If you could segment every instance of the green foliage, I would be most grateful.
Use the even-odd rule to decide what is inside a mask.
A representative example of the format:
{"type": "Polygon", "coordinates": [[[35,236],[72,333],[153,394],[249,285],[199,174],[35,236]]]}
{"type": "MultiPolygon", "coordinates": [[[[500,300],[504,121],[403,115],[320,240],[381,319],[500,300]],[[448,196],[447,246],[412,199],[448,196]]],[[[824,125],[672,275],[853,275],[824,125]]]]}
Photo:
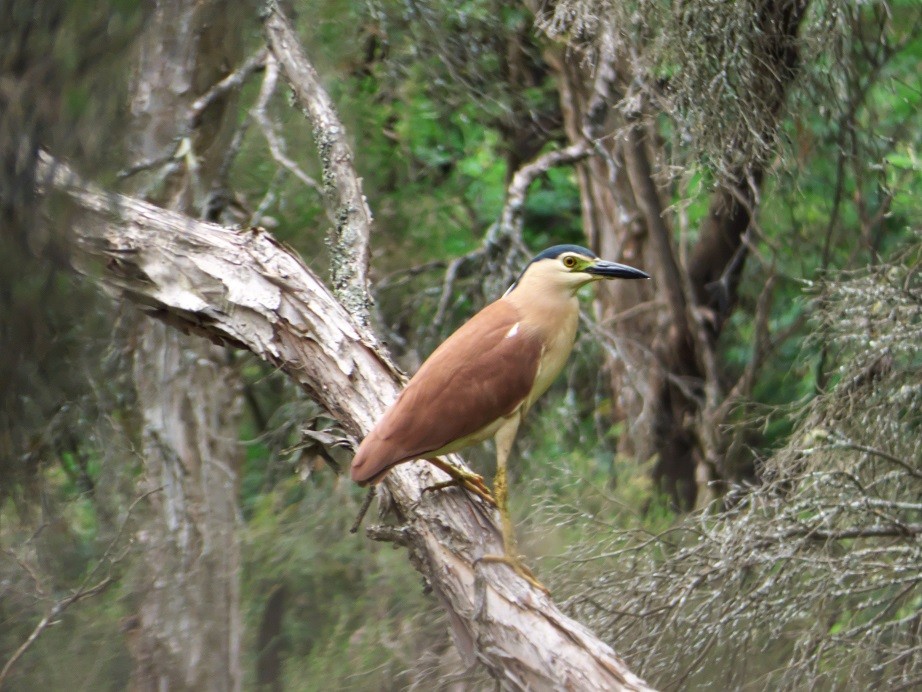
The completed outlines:
{"type": "MultiPolygon", "coordinates": [[[[733,52],[734,28],[745,24],[754,3],[691,3],[675,11],[669,2],[605,3],[626,36],[656,43],[644,73],[669,82],[672,111],[654,124],[674,165],[695,161],[671,200],[685,214],[688,244],[694,243],[719,174],[704,163],[781,151],[769,164],[737,308],[721,335],[719,359],[723,381],[732,385],[752,361],[759,334],[753,318],[769,276],[776,277],[767,317],[771,347],[751,391],[727,421],[747,459],[803,452],[806,440],[819,444],[824,465],[874,465],[824,427],[804,428],[805,413],[791,403],[823,402],[872,356],[917,344],[918,314],[902,312],[891,290],[918,273],[918,248],[905,254],[896,275],[874,274],[860,294],[833,293],[842,310],[821,325],[837,338],[811,339],[814,287],[835,268],[871,264],[911,239],[922,215],[922,94],[917,2],[891,2],[882,41],[857,41],[881,20],[880,3],[817,3],[803,45],[814,48],[775,140],[752,141],[760,122],[734,123],[732,147],[722,126],[729,113],[758,113],[746,91],[752,80],[752,50],[733,52]],[[686,16],[695,32],[688,40],[670,44],[655,35],[657,26],[677,28],[686,16]],[[721,70],[729,70],[716,102],[697,98],[721,70]]],[[[794,656],[805,666],[813,643],[832,633],[834,646],[815,662],[820,683],[839,682],[858,635],[876,621],[896,624],[877,638],[899,653],[902,622],[918,622],[920,595],[876,582],[874,603],[832,593],[857,582],[844,577],[871,543],[843,542],[798,554],[753,553],[740,514],[678,518],[648,480],[651,462],[615,453],[625,424],[611,425],[613,405],[598,347],[588,337],[581,340],[571,366],[529,418],[513,460],[512,504],[525,551],[539,560],[541,577],[647,670],[660,671],[672,660],[691,667],[702,655],[695,682],[780,680],[794,656]],[[772,598],[782,613],[760,603],[733,615],[730,599],[755,584],[788,586],[772,598]],[[664,600],[682,628],[642,634],[664,600]],[[683,568],[676,559],[694,552],[702,535],[716,552],[683,568]],[[721,626],[692,618],[694,608],[723,617],[721,626]],[[813,579],[833,579],[828,595],[809,591],[813,579]],[[802,557],[828,562],[809,572],[795,571],[802,557]],[[704,591],[689,590],[685,608],[680,587],[701,578],[704,591]],[[740,560],[721,563],[720,547],[730,545],[740,560]],[[635,596],[632,625],[621,606],[635,596]]],[[[465,268],[447,295],[442,295],[447,262],[478,249],[501,208],[507,179],[522,162],[563,142],[557,88],[525,8],[493,0],[453,3],[299,3],[302,37],[345,121],[375,221],[372,265],[386,338],[410,367],[489,298],[480,265],[465,268]]],[[[53,600],[76,586],[97,563],[137,494],[136,423],[113,308],[85,283],[29,259],[32,249],[60,250],[37,233],[26,242],[3,235],[0,259],[0,623],[0,664],[28,635],[53,600]]],[[[429,689],[457,669],[443,618],[402,552],[349,533],[362,494],[301,445],[301,427],[334,424],[278,375],[243,357],[237,363],[247,387],[249,416],[239,435],[247,453],[240,478],[247,686],[254,687],[270,595],[286,590],[278,637],[285,689],[429,689]]],[[[132,614],[131,590],[124,584],[75,607],[43,635],[16,669],[15,688],[125,688],[131,665],[121,621],[132,614]]],[[[49,140],[61,152],[109,154],[127,79],[124,60],[85,61],[81,1],[64,10],[61,37],[28,48],[66,69],[59,101],[39,105],[36,127],[52,121],[49,140]]],[[[252,122],[229,177],[246,220],[271,192],[262,222],[324,272],[327,220],[318,194],[279,168],[252,122]]],[[[909,460],[918,459],[918,386],[896,384],[918,372],[919,352],[913,350],[839,417],[852,443],[879,424],[909,460]]],[[[572,168],[555,168],[532,185],[524,212],[524,242],[533,250],[558,242],[584,242],[578,186],[572,168]]],[[[291,156],[309,175],[319,176],[309,127],[281,87],[268,107],[291,156]]],[[[85,30],[104,25],[115,46],[97,47],[102,57],[121,56],[140,19],[134,2],[92,9],[85,30]]],[[[787,515],[783,496],[755,527],[770,533],[773,521],[822,526],[823,513],[804,499],[787,515]]],[[[812,485],[797,479],[812,501],[846,489],[831,481],[812,485]]],[[[469,453],[477,469],[490,473],[492,454],[485,446],[469,453]]],[[[257,97],[258,78],[242,91],[240,120],[257,97]]],[[[916,487],[908,482],[876,485],[894,496],[916,487]]],[[[897,578],[897,560],[888,557],[882,575],[897,578]]]]}
{"type": "MultiPolygon", "coordinates": [[[[426,672],[413,667],[431,651],[448,647],[443,617],[431,617],[429,598],[420,589],[419,578],[402,553],[387,546],[370,543],[361,532],[353,535],[348,531],[357,514],[363,493],[346,481],[324,473],[306,483],[294,474],[283,477],[253,500],[243,535],[244,560],[247,565],[243,597],[253,633],[258,630],[269,594],[282,586],[288,595],[282,627],[286,689],[367,689],[426,680],[426,672]]],[[[256,641],[248,649],[258,651],[256,641]]]]}

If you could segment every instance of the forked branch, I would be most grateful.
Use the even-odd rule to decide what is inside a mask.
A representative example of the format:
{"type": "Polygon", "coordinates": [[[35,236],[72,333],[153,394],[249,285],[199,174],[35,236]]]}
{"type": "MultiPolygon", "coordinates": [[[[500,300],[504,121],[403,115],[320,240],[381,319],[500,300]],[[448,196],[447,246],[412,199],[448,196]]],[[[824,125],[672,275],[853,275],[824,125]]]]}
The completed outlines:
{"type": "MultiPolygon", "coordinates": [[[[72,230],[85,262],[99,267],[98,281],[112,295],[133,302],[149,314],[214,341],[246,349],[287,373],[357,437],[367,431],[399,390],[400,379],[369,334],[293,252],[265,232],[254,230],[234,231],[172,212],[124,195],[108,195],[80,181],[72,172],[45,155],[40,166],[47,185],[67,194],[85,213],[83,221],[72,230]]],[[[409,463],[394,468],[383,482],[402,523],[398,531],[415,565],[427,579],[440,604],[448,611],[456,644],[466,664],[483,663],[505,686],[514,689],[646,690],[648,686],[625,666],[612,649],[580,624],[565,616],[545,594],[533,587],[506,566],[482,563],[479,558],[503,550],[493,509],[459,491],[423,493],[423,489],[448,478],[429,463],[409,463]]]]}

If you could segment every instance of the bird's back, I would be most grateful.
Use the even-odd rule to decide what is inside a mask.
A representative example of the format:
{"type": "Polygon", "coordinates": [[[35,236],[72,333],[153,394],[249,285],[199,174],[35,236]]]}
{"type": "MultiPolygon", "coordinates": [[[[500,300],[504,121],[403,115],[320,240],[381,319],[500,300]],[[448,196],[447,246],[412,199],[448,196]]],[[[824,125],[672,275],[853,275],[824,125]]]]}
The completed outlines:
{"type": "Polygon", "coordinates": [[[433,352],[394,403],[363,441],[356,453],[351,470],[352,480],[363,484],[375,480],[394,465],[403,461],[441,454],[475,443],[489,436],[491,424],[513,413],[527,397],[534,383],[542,348],[538,335],[522,326],[519,310],[507,300],[501,299],[488,306],[460,328],[433,352]]]}

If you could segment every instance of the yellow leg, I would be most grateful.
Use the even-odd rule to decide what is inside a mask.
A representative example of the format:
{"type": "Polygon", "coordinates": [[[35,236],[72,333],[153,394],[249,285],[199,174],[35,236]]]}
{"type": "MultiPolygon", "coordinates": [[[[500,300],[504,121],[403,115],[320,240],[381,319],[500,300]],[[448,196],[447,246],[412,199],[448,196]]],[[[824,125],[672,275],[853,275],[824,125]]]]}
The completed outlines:
{"type": "Polygon", "coordinates": [[[486,485],[482,476],[459,468],[439,458],[429,458],[428,461],[449,475],[453,480],[425,488],[423,492],[439,490],[446,487],[459,486],[480,497],[489,504],[496,506],[496,501],[486,485]]]}
{"type": "Polygon", "coordinates": [[[499,562],[507,564],[534,587],[548,594],[548,589],[540,583],[532,572],[522,561],[518,551],[514,528],[509,514],[508,501],[507,462],[517,430],[520,418],[516,417],[496,433],[497,461],[497,470],[494,482],[494,491],[496,502],[500,515],[504,552],[503,556],[491,555],[482,556],[481,560],[487,562],[499,562]]]}

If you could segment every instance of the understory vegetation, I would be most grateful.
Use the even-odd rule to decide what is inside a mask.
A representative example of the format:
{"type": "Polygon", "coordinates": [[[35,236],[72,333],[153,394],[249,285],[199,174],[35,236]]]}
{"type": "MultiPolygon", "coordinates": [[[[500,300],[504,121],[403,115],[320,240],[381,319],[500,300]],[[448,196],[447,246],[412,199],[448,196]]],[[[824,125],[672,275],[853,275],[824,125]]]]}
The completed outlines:
{"type": "MultiPolygon", "coordinates": [[[[651,287],[628,293],[585,292],[579,340],[567,367],[520,432],[511,464],[511,502],[522,551],[565,611],[612,645],[633,671],[659,689],[912,689],[922,685],[922,142],[922,11],[914,0],[879,2],[748,0],[744,2],[652,2],[413,2],[293,2],[299,34],[344,122],[374,222],[369,268],[373,327],[403,370],[409,373],[466,318],[502,293],[531,255],[555,243],[577,243],[653,273],[651,287]],[[501,223],[514,173],[541,155],[583,142],[587,150],[533,180],[516,226],[501,223]],[[675,271],[673,294],[643,189],[655,196],[675,271]],[[648,187],[638,185],[639,155],[649,167],[648,187]]],[[[15,689],[126,689],[137,674],[145,539],[158,530],[150,508],[166,481],[145,476],[145,419],[135,377],[139,309],[110,300],[93,280],[103,269],[79,266],[67,233],[77,214],[59,200],[32,197],[23,151],[45,147],[109,189],[166,199],[168,174],[150,165],[139,182],[128,103],[140,39],[152,13],[127,1],[94,12],[81,0],[30,14],[32,2],[13,2],[12,40],[1,51],[0,158],[0,686],[15,689]]],[[[233,466],[244,689],[480,689],[492,684],[484,670],[465,668],[449,634],[447,618],[403,551],[350,531],[366,493],[348,480],[349,455],[338,422],[281,373],[247,353],[229,348],[220,359],[234,374],[240,421],[232,433],[241,457],[233,466]]],[[[312,126],[292,104],[290,89],[265,64],[245,78],[224,122],[235,133],[222,169],[220,223],[264,228],[295,249],[319,276],[329,277],[332,247],[312,126]]],[[[256,6],[240,22],[241,64],[265,44],[256,6]]],[[[489,478],[494,453],[488,444],[464,453],[471,466],[489,478]]],[[[195,157],[167,157],[175,170],[195,157]]],[[[209,219],[205,201],[188,213],[209,219]]]]}

